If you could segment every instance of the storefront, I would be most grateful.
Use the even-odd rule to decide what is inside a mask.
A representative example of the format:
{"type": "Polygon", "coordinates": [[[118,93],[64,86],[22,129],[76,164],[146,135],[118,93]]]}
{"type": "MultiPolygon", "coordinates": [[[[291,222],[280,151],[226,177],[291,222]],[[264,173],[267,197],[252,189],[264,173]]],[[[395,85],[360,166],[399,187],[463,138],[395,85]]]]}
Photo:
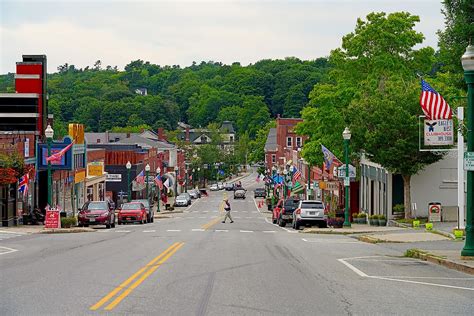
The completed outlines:
{"type": "Polygon", "coordinates": [[[85,180],[86,192],[86,197],[88,201],[101,201],[105,200],[106,186],[106,175],[104,172],[104,162],[92,162],[87,165],[87,176],[85,180]]]}

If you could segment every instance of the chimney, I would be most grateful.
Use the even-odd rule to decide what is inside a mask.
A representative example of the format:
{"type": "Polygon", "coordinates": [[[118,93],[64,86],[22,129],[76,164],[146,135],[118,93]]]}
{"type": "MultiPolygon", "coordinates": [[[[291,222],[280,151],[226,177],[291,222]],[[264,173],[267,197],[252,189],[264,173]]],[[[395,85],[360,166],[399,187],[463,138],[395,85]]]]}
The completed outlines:
{"type": "Polygon", "coordinates": [[[167,140],[166,136],[164,132],[164,128],[160,127],[159,129],[158,127],[158,140],[161,141],[165,141],[167,140]]]}
{"type": "Polygon", "coordinates": [[[188,143],[190,141],[190,137],[189,132],[190,134],[189,127],[186,127],[185,134],[186,132],[186,136],[185,139],[188,143]]]}

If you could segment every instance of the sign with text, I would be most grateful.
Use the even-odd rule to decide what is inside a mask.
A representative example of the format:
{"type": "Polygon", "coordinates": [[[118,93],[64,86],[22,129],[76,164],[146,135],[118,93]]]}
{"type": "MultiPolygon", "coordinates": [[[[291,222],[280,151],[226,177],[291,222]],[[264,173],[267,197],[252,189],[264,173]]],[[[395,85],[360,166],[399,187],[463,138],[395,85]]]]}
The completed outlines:
{"type": "MultiPolygon", "coordinates": [[[[73,149],[68,149],[59,161],[51,161],[51,170],[72,170],[73,153],[73,149]]],[[[48,166],[46,159],[48,156],[48,147],[47,143],[37,143],[37,150],[38,154],[36,158],[37,162],[38,170],[47,170],[48,166]]],[[[57,153],[63,149],[67,146],[72,142],[69,137],[65,137],[63,142],[52,142],[51,147],[51,154],[57,153]]]]}
{"type": "Polygon", "coordinates": [[[453,124],[453,120],[424,120],[424,146],[439,146],[452,145],[454,138],[453,124]]]}
{"type": "Polygon", "coordinates": [[[44,224],[45,228],[61,228],[60,219],[60,213],[59,209],[47,209],[46,212],[45,218],[45,222],[44,224]]]}
{"type": "Polygon", "coordinates": [[[474,171],[474,152],[465,152],[464,155],[464,170],[469,171],[474,171]]]}
{"type": "Polygon", "coordinates": [[[120,174],[106,174],[106,182],[121,182],[122,180],[122,175],[120,174]]]}
{"type": "Polygon", "coordinates": [[[320,181],[319,184],[320,189],[330,191],[334,191],[338,190],[339,186],[338,182],[334,181],[320,181]]]}
{"type": "Polygon", "coordinates": [[[87,165],[87,176],[92,176],[99,177],[103,175],[104,171],[104,166],[103,162],[92,162],[87,165]]]}
{"type": "MultiPolygon", "coordinates": [[[[338,177],[341,178],[345,178],[346,176],[346,167],[347,166],[343,165],[339,167],[338,166],[337,172],[338,170],[338,177]]],[[[349,164],[349,177],[352,178],[356,178],[356,169],[354,165],[349,164]]]]}

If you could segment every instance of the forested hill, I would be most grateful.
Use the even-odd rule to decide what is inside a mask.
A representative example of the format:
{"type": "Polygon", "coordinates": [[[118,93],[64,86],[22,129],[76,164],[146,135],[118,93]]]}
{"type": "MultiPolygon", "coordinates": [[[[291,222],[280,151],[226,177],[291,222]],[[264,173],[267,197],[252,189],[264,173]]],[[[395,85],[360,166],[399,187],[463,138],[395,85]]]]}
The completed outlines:
{"type": "MultiPolygon", "coordinates": [[[[247,131],[250,137],[254,136],[258,128],[278,114],[288,117],[299,117],[301,109],[308,103],[308,95],[314,85],[327,74],[328,66],[327,60],[323,58],[312,61],[302,61],[296,58],[287,58],[283,60],[262,60],[254,64],[244,67],[237,63],[230,65],[214,62],[204,62],[184,68],[177,66],[161,66],[138,60],[130,62],[123,71],[118,71],[116,67],[103,66],[99,60],[91,67],[80,69],[68,64],[58,67],[58,72],[49,75],[48,87],[50,113],[54,114],[56,127],[61,128],[65,123],[74,121],[84,123],[88,131],[103,131],[118,127],[147,125],[154,129],[161,127],[174,130],[178,121],[183,121],[195,126],[207,126],[210,122],[233,121],[238,132],[247,131]],[[149,95],[143,96],[135,93],[138,88],[146,88],[149,95]]],[[[13,75],[0,75],[0,92],[13,92],[13,75]]]]}

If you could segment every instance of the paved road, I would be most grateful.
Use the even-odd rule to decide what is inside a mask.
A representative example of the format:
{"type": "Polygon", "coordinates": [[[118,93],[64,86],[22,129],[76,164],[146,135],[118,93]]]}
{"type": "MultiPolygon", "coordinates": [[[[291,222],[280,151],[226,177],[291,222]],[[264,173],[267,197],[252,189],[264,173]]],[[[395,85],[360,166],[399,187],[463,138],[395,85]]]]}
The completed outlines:
{"type": "MultiPolygon", "coordinates": [[[[301,234],[270,224],[266,214],[258,212],[250,190],[246,200],[231,201],[235,223],[221,224],[219,208],[224,192],[220,191],[197,201],[183,213],[145,225],[126,225],[107,230],[99,227],[95,233],[14,236],[0,241],[0,315],[76,315],[105,313],[149,315],[233,315],[396,314],[472,314],[472,299],[474,295],[474,277],[427,263],[401,257],[399,250],[363,243],[346,236],[301,234]]],[[[255,174],[241,182],[251,189],[254,185],[255,174]]]]}

